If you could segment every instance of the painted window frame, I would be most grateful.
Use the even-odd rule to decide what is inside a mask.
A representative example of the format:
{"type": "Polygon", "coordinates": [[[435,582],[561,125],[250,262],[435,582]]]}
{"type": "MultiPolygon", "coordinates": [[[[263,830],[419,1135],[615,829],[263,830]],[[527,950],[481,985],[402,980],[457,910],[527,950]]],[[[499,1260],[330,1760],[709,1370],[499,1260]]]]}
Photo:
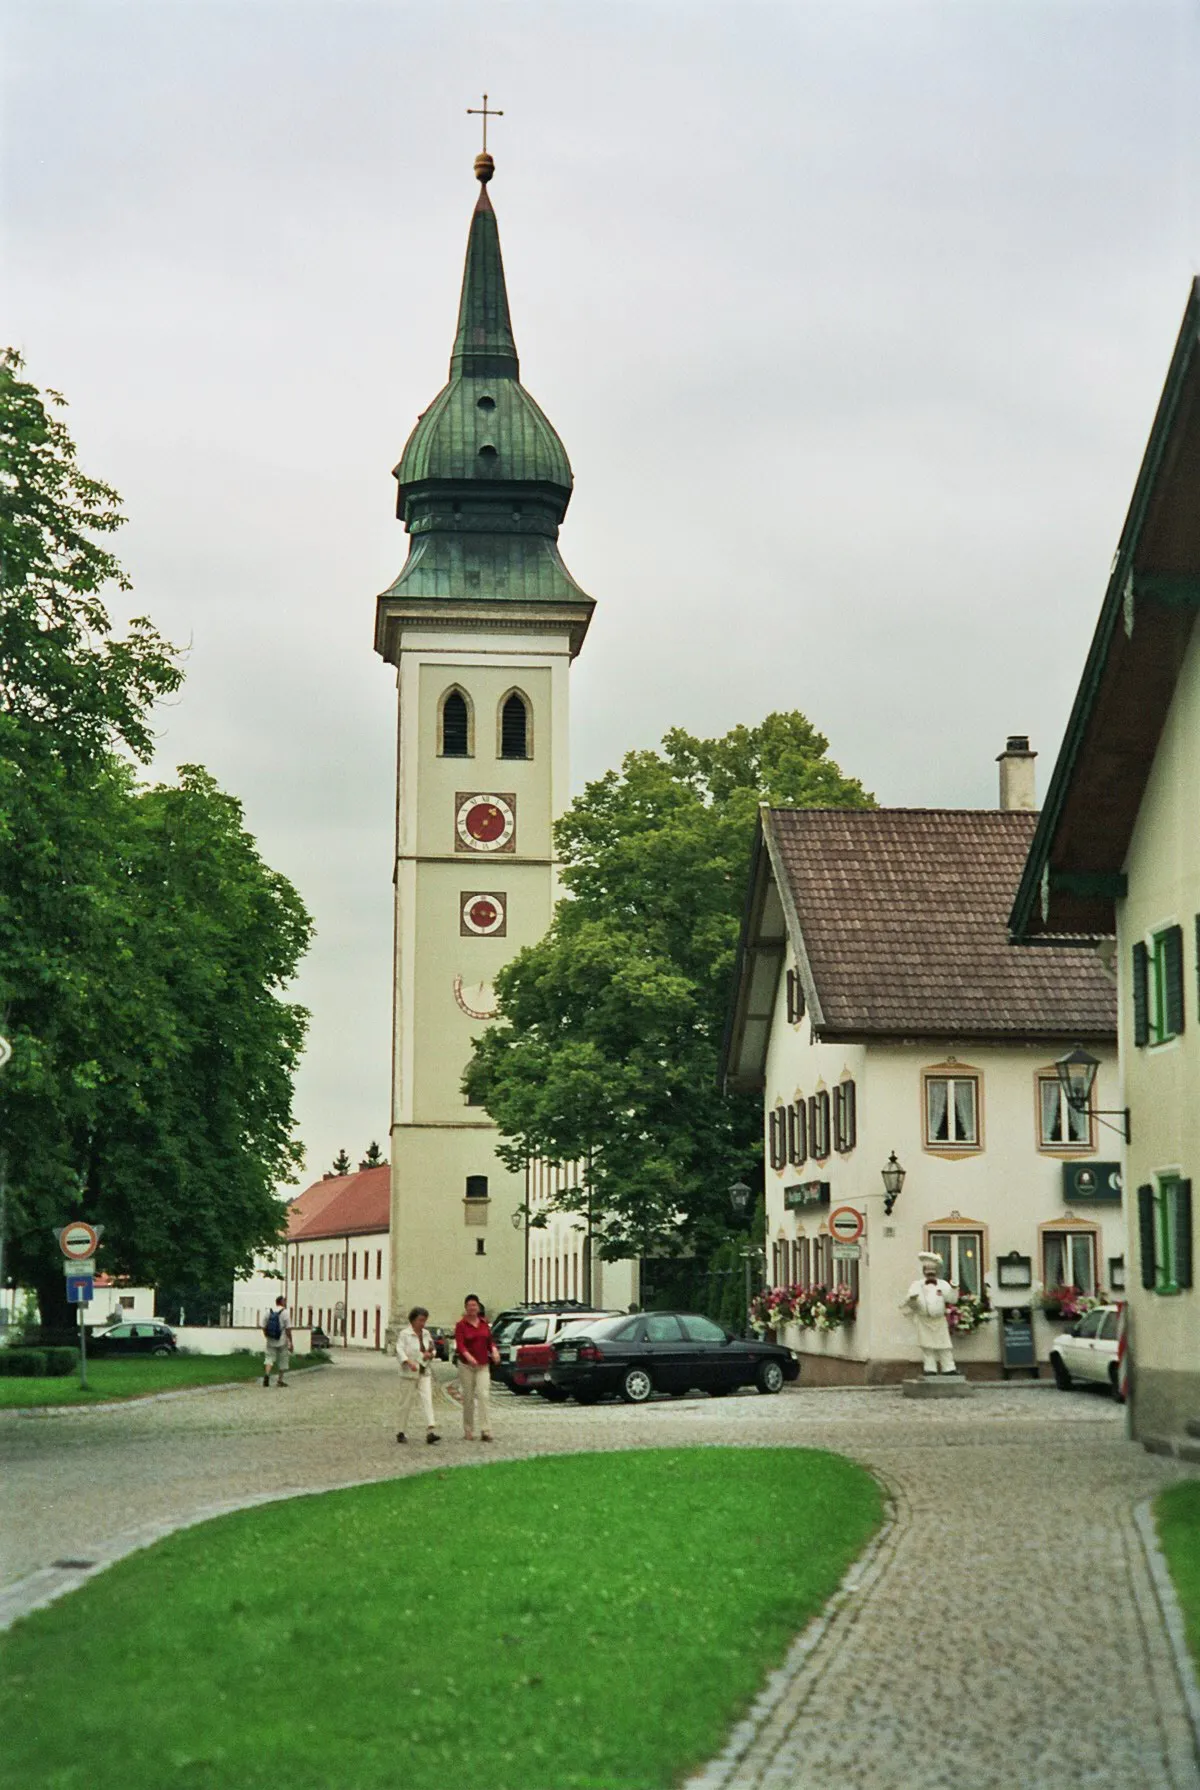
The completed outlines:
{"type": "Polygon", "coordinates": [[[1069,1105],[1056,1071],[1051,1065],[1035,1071],[1034,1084],[1035,1118],[1035,1133],[1038,1151],[1056,1156],[1073,1156],[1091,1153],[1096,1149],[1094,1117],[1090,1106],[1084,1114],[1069,1105]],[[1065,1114],[1068,1132],[1073,1122],[1083,1121],[1086,1125],[1086,1137],[1078,1139],[1056,1140],[1045,1136],[1044,1120],[1043,1089],[1050,1085],[1057,1093],[1060,1123],[1065,1114]]]}
{"type": "MultiPolygon", "coordinates": [[[[1095,1223],[1054,1218],[1038,1225],[1038,1262],[1042,1287],[1047,1290],[1060,1285],[1077,1286],[1082,1293],[1094,1295],[1103,1290],[1099,1270],[1103,1260],[1100,1226],[1095,1223]],[[1085,1286],[1075,1278],[1060,1280],[1051,1277],[1047,1267],[1046,1246],[1050,1237],[1073,1239],[1086,1238],[1090,1240],[1091,1265],[1091,1286],[1085,1286]]],[[[1064,1248],[1064,1260],[1069,1252],[1064,1248]]]]}
{"type": "Polygon", "coordinates": [[[924,1150],[946,1156],[976,1155],[984,1149],[984,1078],[981,1070],[969,1064],[943,1063],[928,1066],[921,1071],[921,1131],[924,1150]],[[957,1107],[952,1089],[955,1084],[970,1084],[973,1089],[974,1136],[970,1139],[955,1137],[940,1138],[931,1136],[930,1109],[930,1090],[934,1083],[946,1083],[946,1114],[948,1122],[952,1114],[957,1125],[957,1107]]]}
{"type": "Polygon", "coordinates": [[[460,684],[454,683],[447,687],[438,699],[436,740],[438,757],[462,761],[475,758],[475,709],[471,696],[460,684]],[[467,749],[465,753],[445,752],[445,705],[454,694],[461,697],[466,706],[467,720],[467,749]]]}
{"type": "Polygon", "coordinates": [[[1156,1172],[1153,1181],[1138,1188],[1138,1211],[1143,1289],[1161,1296],[1176,1296],[1193,1287],[1194,1223],[1192,1209],[1191,1181],[1177,1169],[1156,1172]]]}
{"type": "Polygon", "coordinates": [[[1132,946],[1132,995],[1134,1043],[1137,1048],[1155,1048],[1168,1044],[1183,1033],[1185,1026],[1184,955],[1182,926],[1175,922],[1165,922],[1148,932],[1132,946]]]}
{"type": "Polygon", "coordinates": [[[534,712],[532,700],[523,688],[515,685],[504,691],[498,702],[496,712],[496,760],[511,763],[531,762],[534,757],[534,712]],[[522,755],[509,754],[504,751],[504,710],[514,696],[523,704],[525,716],[525,749],[522,755]]]}
{"type": "Polygon", "coordinates": [[[967,1292],[979,1297],[985,1292],[988,1260],[988,1228],[985,1224],[954,1214],[945,1219],[927,1223],[924,1227],[924,1250],[943,1255],[934,1238],[949,1238],[949,1248],[944,1259],[946,1272],[942,1276],[961,1292],[967,1292]],[[970,1239],[976,1244],[976,1285],[970,1285],[962,1272],[962,1239],[970,1239]]]}
{"type": "Polygon", "coordinates": [[[777,1099],[769,1109],[767,1126],[768,1158],[771,1168],[778,1173],[783,1172],[787,1164],[787,1128],[786,1109],[782,1100],[777,1099]]]}

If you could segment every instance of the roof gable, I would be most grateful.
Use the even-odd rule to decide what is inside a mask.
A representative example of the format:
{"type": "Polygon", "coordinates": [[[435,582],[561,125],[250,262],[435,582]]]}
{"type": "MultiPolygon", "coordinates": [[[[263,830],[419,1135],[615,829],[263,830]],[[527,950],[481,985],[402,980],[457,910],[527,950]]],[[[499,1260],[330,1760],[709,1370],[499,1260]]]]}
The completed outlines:
{"type": "Polygon", "coordinates": [[[723,1062],[726,1085],[745,1088],[761,1084],[770,1020],[788,942],[800,967],[814,1032],[827,1040],[926,1038],[1061,1042],[1065,1037],[1108,1041],[1116,1035],[1116,994],[1094,951],[1085,948],[1051,954],[1009,944],[1004,922],[1037,819],[1032,813],[1004,811],[771,809],[762,811],[723,1062]],[[766,884],[776,884],[774,910],[766,884]]]}
{"type": "Polygon", "coordinates": [[[1123,865],[1200,602],[1200,278],[1194,282],[1113,565],[1101,612],[1009,920],[1013,939],[1053,943],[1114,933],[1116,900],[1124,893],[1123,865]]]}
{"type": "Polygon", "coordinates": [[[307,1189],[290,1204],[288,1214],[287,1241],[293,1242],[389,1230],[390,1223],[390,1166],[385,1164],[349,1174],[325,1177],[307,1189]]]}

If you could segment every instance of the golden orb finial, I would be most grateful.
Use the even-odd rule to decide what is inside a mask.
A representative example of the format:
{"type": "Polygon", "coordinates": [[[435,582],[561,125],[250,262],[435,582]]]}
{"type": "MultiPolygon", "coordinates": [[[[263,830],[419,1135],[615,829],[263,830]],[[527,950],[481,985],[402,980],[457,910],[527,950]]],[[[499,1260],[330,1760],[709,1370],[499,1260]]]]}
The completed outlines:
{"type": "Polygon", "coordinates": [[[494,160],[490,153],[485,151],[476,156],[474,163],[474,173],[479,182],[486,186],[494,174],[494,160]]]}

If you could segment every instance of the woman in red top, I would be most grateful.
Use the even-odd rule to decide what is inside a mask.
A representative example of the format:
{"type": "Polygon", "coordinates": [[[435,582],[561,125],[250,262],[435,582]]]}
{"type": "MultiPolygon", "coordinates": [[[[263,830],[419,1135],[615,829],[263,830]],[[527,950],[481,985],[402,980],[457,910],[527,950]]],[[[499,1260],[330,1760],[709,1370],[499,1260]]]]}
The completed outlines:
{"type": "Polygon", "coordinates": [[[455,1326],[455,1346],[462,1400],[464,1440],[474,1440],[475,1420],[478,1411],[481,1441],[490,1442],[492,1438],[489,1423],[490,1364],[500,1359],[484,1314],[483,1307],[476,1295],[469,1295],[464,1302],[464,1314],[455,1326]]]}

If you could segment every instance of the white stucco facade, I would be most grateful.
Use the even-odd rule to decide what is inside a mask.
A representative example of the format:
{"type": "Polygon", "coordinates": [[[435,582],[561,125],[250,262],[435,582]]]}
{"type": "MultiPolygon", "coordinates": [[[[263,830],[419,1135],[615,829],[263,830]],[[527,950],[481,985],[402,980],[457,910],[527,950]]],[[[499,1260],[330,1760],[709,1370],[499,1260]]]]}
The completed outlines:
{"type": "Polygon", "coordinates": [[[554,1164],[535,1160],[528,1169],[528,1249],[523,1296],[531,1302],[549,1302],[560,1298],[583,1301],[606,1309],[623,1310],[640,1301],[640,1278],[638,1261],[628,1258],[605,1262],[592,1248],[589,1277],[587,1220],[584,1212],[550,1210],[550,1202],[556,1192],[584,1184],[583,1164],[554,1164]]]}
{"type": "Polygon", "coordinates": [[[1132,1123],[1126,1185],[1136,1258],[1129,1280],[1134,1428],[1139,1435],[1182,1433],[1186,1420],[1200,1416],[1200,1298],[1194,1286],[1188,1235],[1186,1276],[1179,1273],[1180,1237],[1165,1237],[1164,1189],[1181,1182],[1190,1189],[1192,1174],[1200,1168],[1200,883],[1200,634],[1193,628],[1138,811],[1126,858],[1127,896],[1117,904],[1121,1052],[1132,1123]],[[1178,927],[1182,952],[1181,1026],[1160,1041],[1154,1023],[1144,1044],[1136,1041],[1133,986],[1135,945],[1147,950],[1153,1007],[1155,941],[1178,927]],[[1148,1188],[1154,1246],[1148,1250],[1139,1232],[1139,1189],[1148,1188]]]}
{"type": "MultiPolygon", "coordinates": [[[[1090,1262],[1094,1292],[1123,1277],[1128,1254],[1125,1220],[1109,1174],[1120,1158],[1120,1138],[1092,1118],[1085,1141],[1066,1149],[1043,1137],[1044,1119],[1053,1116],[1053,1093],[1041,1094],[1041,1081],[1057,1084],[1052,1063],[1076,1042],[1067,1036],[1056,1045],[933,1039],[907,1043],[815,1041],[810,1018],[788,1019],[785,977],[780,977],[767,1048],[764,1113],[767,1280],[771,1285],[858,1280],[856,1320],[824,1333],[789,1325],[784,1340],[804,1353],[807,1380],[887,1380],[911,1371],[919,1357],[910,1320],[898,1308],[917,1271],[917,1253],[953,1237],[955,1280],[978,1273],[994,1306],[1036,1304],[1040,1286],[1061,1282],[1062,1263],[1077,1272],[1090,1262]],[[829,1097],[829,1146],[826,1154],[772,1164],[789,1104],[829,1097]],[[975,1143],[938,1142],[930,1136],[930,1082],[972,1084],[975,1143]],[[858,1261],[833,1261],[829,1213],[847,1205],[863,1215],[858,1261]],[[834,1089],[853,1083],[853,1148],[839,1150],[834,1132],[834,1089]],[[1066,1192],[1063,1167],[1068,1164],[1110,1165],[1096,1180],[1101,1199],[1066,1192]],[[1001,1288],[995,1263],[1013,1253],[1029,1259],[1032,1285],[1023,1290],[1001,1288]],[[893,1151],[907,1174],[891,1216],[885,1215],[882,1172],[893,1151]]],[[[999,1323],[996,1318],[956,1342],[956,1357],[966,1370],[984,1376],[999,1373],[999,1323]]],[[[1096,1046],[1100,1062],[1092,1103],[1097,1108],[1121,1106],[1115,1048],[1096,1046]]],[[[1042,1363],[1058,1326],[1038,1311],[1033,1317],[1037,1355],[1042,1363]]]]}

